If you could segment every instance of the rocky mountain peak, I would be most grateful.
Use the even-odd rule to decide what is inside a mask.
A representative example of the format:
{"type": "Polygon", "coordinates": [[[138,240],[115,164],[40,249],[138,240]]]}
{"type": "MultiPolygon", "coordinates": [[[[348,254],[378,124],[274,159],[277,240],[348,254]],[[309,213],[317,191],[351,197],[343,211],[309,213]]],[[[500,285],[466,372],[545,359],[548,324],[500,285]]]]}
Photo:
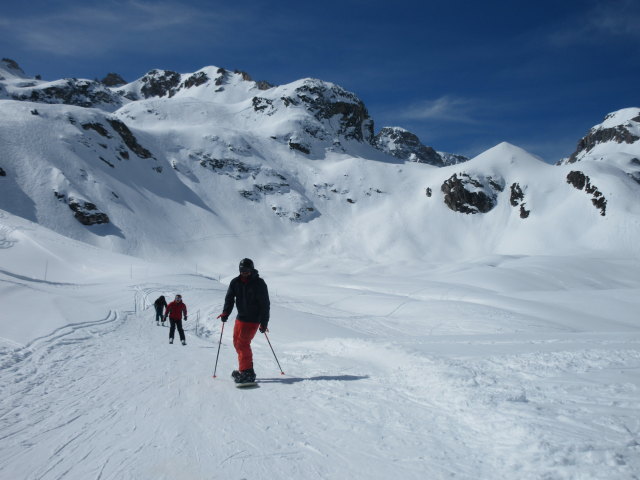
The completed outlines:
{"type": "Polygon", "coordinates": [[[315,79],[306,79],[295,89],[296,99],[285,98],[285,106],[288,102],[304,104],[319,122],[331,119],[337,116],[339,120],[336,133],[348,139],[370,142],[373,137],[373,123],[363,102],[354,94],[345,90],[341,87],[331,83],[315,79]]]}
{"type": "Polygon", "coordinates": [[[416,135],[401,127],[385,127],[376,135],[373,144],[380,150],[390,154],[395,157],[403,160],[421,163],[425,163],[436,166],[442,166],[445,164],[441,155],[431,147],[423,145],[416,135]]]}
{"type": "Polygon", "coordinates": [[[638,145],[640,151],[640,108],[627,108],[607,115],[602,123],[591,128],[587,134],[578,142],[576,150],[567,160],[560,163],[574,163],[583,159],[593,153],[594,149],[599,146],[606,144],[613,143],[617,144],[638,145]]]}
{"type": "Polygon", "coordinates": [[[109,87],[116,87],[125,85],[127,83],[119,74],[115,73],[108,73],[101,81],[101,83],[109,87]]]}
{"type": "Polygon", "coordinates": [[[11,59],[7,58],[3,58],[0,62],[0,76],[2,76],[3,71],[15,77],[22,78],[27,78],[26,74],[20,67],[17,62],[11,59]]]}

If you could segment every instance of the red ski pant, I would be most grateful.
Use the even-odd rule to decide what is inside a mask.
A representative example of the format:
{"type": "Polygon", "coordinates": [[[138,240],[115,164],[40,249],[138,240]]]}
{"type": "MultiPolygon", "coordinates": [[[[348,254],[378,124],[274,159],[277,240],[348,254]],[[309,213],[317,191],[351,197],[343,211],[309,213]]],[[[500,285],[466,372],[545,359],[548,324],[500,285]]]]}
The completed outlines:
{"type": "Polygon", "coordinates": [[[253,357],[250,343],[256,334],[259,327],[259,323],[244,322],[236,319],[234,327],[233,338],[234,347],[238,355],[239,369],[241,371],[253,368],[253,357]]]}

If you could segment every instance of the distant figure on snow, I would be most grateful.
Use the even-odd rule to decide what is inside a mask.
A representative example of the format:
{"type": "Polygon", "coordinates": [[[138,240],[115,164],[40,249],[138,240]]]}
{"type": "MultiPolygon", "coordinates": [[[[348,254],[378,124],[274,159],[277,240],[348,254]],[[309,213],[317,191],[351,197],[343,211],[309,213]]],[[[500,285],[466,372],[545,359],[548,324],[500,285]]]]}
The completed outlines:
{"type": "Polygon", "coordinates": [[[258,329],[263,333],[267,331],[270,312],[270,302],[266,283],[259,275],[251,259],[246,258],[240,261],[239,268],[240,274],[231,281],[226,296],[223,311],[219,316],[222,322],[226,322],[234,307],[234,302],[237,308],[237,315],[234,327],[233,338],[234,347],[238,355],[239,368],[231,373],[236,383],[251,383],[255,382],[256,375],[253,368],[253,357],[250,344],[258,329]]]}
{"type": "Polygon", "coordinates": [[[175,330],[177,327],[182,345],[186,345],[185,334],[182,325],[182,321],[183,315],[185,323],[187,320],[187,307],[182,301],[182,296],[178,294],[173,302],[169,303],[166,308],[166,312],[164,318],[166,322],[167,315],[170,321],[169,342],[171,344],[173,343],[175,330]]]}
{"type": "Polygon", "coordinates": [[[164,327],[164,311],[167,306],[166,300],[164,296],[160,296],[155,300],[154,305],[155,310],[156,314],[155,319],[158,326],[161,320],[164,327]]]}

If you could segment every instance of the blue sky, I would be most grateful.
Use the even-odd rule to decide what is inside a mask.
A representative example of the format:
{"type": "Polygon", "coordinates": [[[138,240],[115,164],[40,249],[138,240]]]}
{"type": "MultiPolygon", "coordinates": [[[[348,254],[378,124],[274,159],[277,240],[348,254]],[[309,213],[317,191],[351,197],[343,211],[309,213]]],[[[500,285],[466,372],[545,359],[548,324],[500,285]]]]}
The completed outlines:
{"type": "Polygon", "coordinates": [[[611,111],[640,105],[640,0],[528,1],[403,1],[353,0],[313,2],[281,0],[265,1],[184,1],[104,0],[100,1],[32,0],[28,2],[6,2],[0,14],[0,55],[17,61],[27,74],[50,80],[66,77],[101,78],[113,71],[132,82],[154,67],[188,73],[209,65],[244,70],[255,79],[281,85],[307,76],[331,81],[358,95],[365,103],[378,131],[382,126],[401,126],[417,134],[424,143],[441,150],[473,156],[502,141],[514,143],[552,163],[570,154],[586,131],[611,111]]]}

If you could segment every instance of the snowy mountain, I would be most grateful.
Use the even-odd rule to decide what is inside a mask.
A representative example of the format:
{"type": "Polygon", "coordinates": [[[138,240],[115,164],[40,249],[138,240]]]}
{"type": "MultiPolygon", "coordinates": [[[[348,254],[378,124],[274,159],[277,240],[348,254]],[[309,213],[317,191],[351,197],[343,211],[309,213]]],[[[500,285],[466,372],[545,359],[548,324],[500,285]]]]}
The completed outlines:
{"type": "Polygon", "coordinates": [[[588,161],[603,162],[615,165],[636,181],[640,182],[640,108],[627,108],[607,115],[603,122],[593,127],[578,143],[576,151],[567,159],[560,163],[569,164],[588,161]]]}
{"type": "Polygon", "coordinates": [[[455,258],[473,253],[534,253],[581,248],[598,251],[604,246],[636,253],[636,227],[629,229],[629,219],[638,215],[639,186],[634,177],[636,143],[616,143],[618,138],[635,139],[637,108],[613,114],[572,158],[580,161],[552,167],[517,147],[502,144],[465,163],[444,166],[445,159],[404,129],[384,127],[377,135],[365,105],[353,94],[325,81],[306,79],[279,86],[253,81],[246,73],[209,66],[189,75],[156,69],[130,84],[110,88],[97,81],[69,79],[51,82],[27,78],[16,64],[4,61],[1,82],[4,94],[0,119],[2,184],[1,208],[76,239],[98,246],[147,257],[160,256],[185,237],[235,253],[235,238],[245,235],[255,249],[267,241],[286,250],[302,242],[323,252],[342,252],[346,255],[439,258],[455,258]],[[133,234],[142,225],[157,241],[142,244],[133,234]],[[559,224],[575,233],[575,246],[556,235],[559,224]],[[628,160],[594,161],[603,158],[603,152],[615,152],[628,160]],[[612,136],[605,132],[627,131],[625,126],[611,126],[619,120],[628,124],[629,136],[612,136]],[[362,237],[372,239],[364,250],[358,246],[362,237]],[[379,230],[381,219],[393,227],[379,230]],[[404,247],[398,250],[399,232],[404,247]]]}
{"type": "Polygon", "coordinates": [[[0,382],[0,479],[141,480],[234,478],[331,479],[631,479],[640,471],[640,260],[640,198],[637,108],[615,112],[586,136],[572,161],[552,166],[514,145],[502,143],[468,161],[427,148],[411,133],[394,127],[377,132],[363,102],[337,85],[310,78],[275,87],[244,74],[210,66],[186,75],[157,69],[128,84],[114,75],[102,82],[78,79],[48,81],[28,77],[14,61],[0,64],[0,382]],[[218,321],[227,288],[242,257],[251,257],[268,285],[271,302],[270,336],[259,334],[252,343],[259,388],[250,391],[235,389],[229,373],[238,366],[232,338],[233,322],[218,321]],[[161,294],[170,299],[180,292],[189,308],[185,346],[168,343],[168,328],[156,325],[152,303],[161,294]]]}

